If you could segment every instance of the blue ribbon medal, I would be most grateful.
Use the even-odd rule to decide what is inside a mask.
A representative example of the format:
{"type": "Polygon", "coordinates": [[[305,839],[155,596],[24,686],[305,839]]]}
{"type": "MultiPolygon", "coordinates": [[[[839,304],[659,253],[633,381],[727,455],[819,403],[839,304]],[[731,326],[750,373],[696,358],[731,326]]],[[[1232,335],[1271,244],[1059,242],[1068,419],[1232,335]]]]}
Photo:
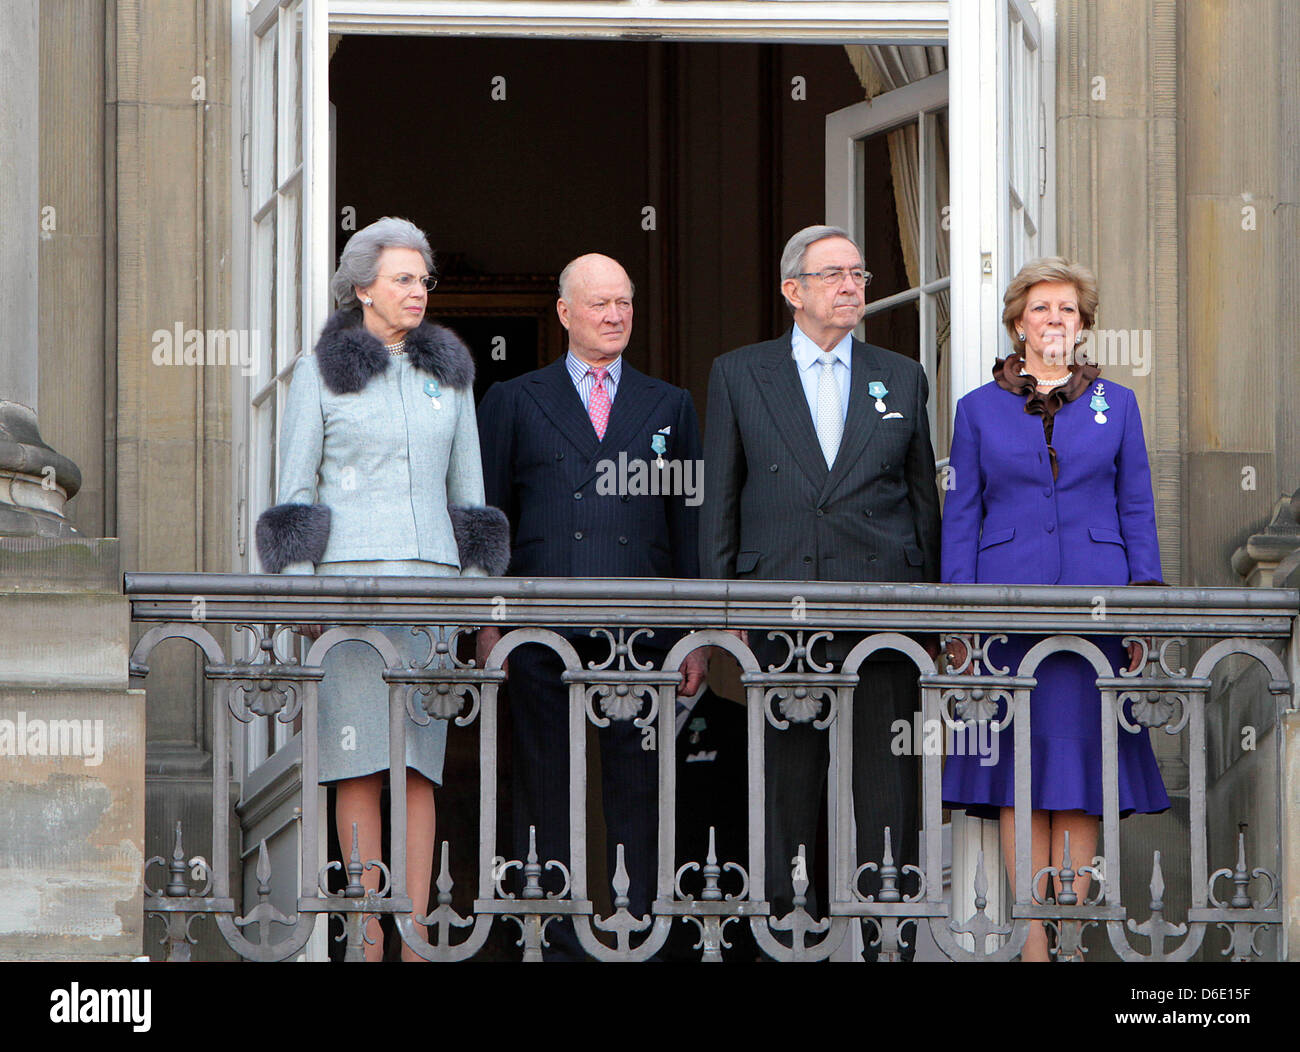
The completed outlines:
{"type": "Polygon", "coordinates": [[[666,450],[666,436],[662,433],[655,433],[652,437],[651,444],[652,450],[657,456],[657,466],[664,467],[663,455],[666,450]]]}
{"type": "Polygon", "coordinates": [[[432,406],[436,411],[442,407],[439,399],[441,392],[440,383],[435,379],[425,381],[424,386],[424,393],[430,397],[432,406]]]}
{"type": "Polygon", "coordinates": [[[1090,407],[1095,413],[1094,420],[1099,424],[1103,424],[1108,420],[1104,412],[1110,408],[1104,396],[1104,384],[1098,383],[1094,389],[1090,402],[1090,407]]]}
{"type": "Polygon", "coordinates": [[[887,408],[882,398],[889,393],[884,383],[880,381],[871,381],[868,386],[868,394],[875,399],[875,408],[877,412],[884,413],[887,408]]]}

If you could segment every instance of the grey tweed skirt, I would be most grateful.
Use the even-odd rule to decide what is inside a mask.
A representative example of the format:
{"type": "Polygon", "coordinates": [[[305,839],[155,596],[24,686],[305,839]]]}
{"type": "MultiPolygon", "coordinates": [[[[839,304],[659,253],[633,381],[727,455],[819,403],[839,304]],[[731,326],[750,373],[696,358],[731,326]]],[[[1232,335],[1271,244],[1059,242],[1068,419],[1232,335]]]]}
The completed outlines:
{"type": "MultiPolygon", "coordinates": [[[[323,784],[389,770],[390,764],[388,733],[389,717],[388,685],[383,681],[384,660],[370,645],[357,641],[347,641],[334,646],[323,659],[324,676],[318,688],[319,783],[323,784]]],[[[407,719],[406,764],[440,786],[442,779],[448,721],[435,719],[423,727],[407,719]]],[[[457,568],[444,564],[416,560],[329,562],[316,565],[317,575],[460,576],[457,568]]],[[[413,633],[409,626],[378,628],[393,644],[405,665],[428,658],[429,637],[423,632],[413,633]]]]}

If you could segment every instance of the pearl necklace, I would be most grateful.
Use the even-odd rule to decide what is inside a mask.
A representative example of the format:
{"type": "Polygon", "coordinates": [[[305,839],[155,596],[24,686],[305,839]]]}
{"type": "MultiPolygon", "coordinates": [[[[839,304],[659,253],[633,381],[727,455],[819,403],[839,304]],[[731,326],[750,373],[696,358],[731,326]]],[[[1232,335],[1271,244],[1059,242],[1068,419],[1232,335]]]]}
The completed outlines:
{"type": "Polygon", "coordinates": [[[391,356],[397,356],[405,353],[405,338],[393,344],[383,345],[391,356]]]}
{"type": "Polygon", "coordinates": [[[1068,382],[1071,378],[1072,374],[1068,373],[1063,377],[1053,380],[1038,380],[1030,374],[1022,370],[1020,375],[1029,377],[1035,379],[1037,387],[1056,388],[1062,386],[1068,382]]]}

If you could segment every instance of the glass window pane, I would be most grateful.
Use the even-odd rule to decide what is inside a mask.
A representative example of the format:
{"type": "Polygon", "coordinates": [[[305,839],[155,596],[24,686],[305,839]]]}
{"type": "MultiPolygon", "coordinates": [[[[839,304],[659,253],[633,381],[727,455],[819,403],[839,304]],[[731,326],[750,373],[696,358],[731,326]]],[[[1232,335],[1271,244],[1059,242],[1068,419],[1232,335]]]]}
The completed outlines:
{"type": "Polygon", "coordinates": [[[293,101],[284,117],[289,126],[288,140],[292,145],[292,168],[302,163],[302,76],[303,54],[303,20],[302,3],[294,4],[289,16],[292,20],[293,52],[290,75],[293,87],[293,101]]]}
{"type": "MultiPolygon", "coordinates": [[[[916,128],[912,125],[907,128],[878,133],[860,141],[857,170],[857,213],[861,220],[860,235],[866,269],[873,274],[872,284],[866,289],[867,304],[915,287],[918,283],[916,214],[907,205],[907,196],[897,193],[897,186],[916,185],[916,128]]],[[[902,353],[916,354],[914,344],[911,349],[902,353]]]]}
{"type": "Polygon", "coordinates": [[[949,275],[950,244],[949,229],[951,224],[949,188],[949,147],[947,110],[925,115],[925,130],[926,170],[930,184],[929,235],[930,244],[925,279],[931,281],[949,275]]]}
{"type": "Polygon", "coordinates": [[[920,326],[918,301],[911,301],[866,317],[863,323],[864,341],[895,351],[914,360],[919,360],[920,344],[920,326]]]}
{"type": "Polygon", "coordinates": [[[257,374],[250,388],[255,391],[263,387],[274,373],[274,326],[275,312],[274,289],[275,261],[275,213],[273,209],[256,226],[253,236],[253,255],[250,273],[250,294],[251,316],[256,350],[257,374]]]}
{"type": "Polygon", "coordinates": [[[1007,179],[1012,186],[1016,185],[1018,173],[1016,159],[1021,140],[1020,131],[1018,60],[1019,55],[1018,38],[1014,18],[1008,17],[1006,41],[1007,69],[1006,73],[1008,134],[1008,154],[1006,158],[1007,179]]]}
{"type": "Polygon", "coordinates": [[[267,336],[271,356],[270,360],[278,366],[279,358],[279,345],[278,320],[279,316],[278,249],[279,238],[278,234],[277,209],[273,209],[267,216],[266,227],[269,238],[266,269],[262,274],[269,308],[267,314],[267,336]]]}
{"type": "Polygon", "coordinates": [[[299,191],[295,188],[280,195],[278,243],[282,246],[281,273],[285,277],[280,306],[284,313],[280,320],[281,327],[277,344],[277,369],[284,368],[301,347],[301,232],[299,191]]]}
{"type": "Polygon", "coordinates": [[[273,28],[255,42],[257,57],[254,73],[254,104],[250,132],[253,138],[253,165],[254,169],[253,190],[253,208],[259,208],[275,190],[277,137],[275,128],[278,93],[278,35],[273,28]]]}

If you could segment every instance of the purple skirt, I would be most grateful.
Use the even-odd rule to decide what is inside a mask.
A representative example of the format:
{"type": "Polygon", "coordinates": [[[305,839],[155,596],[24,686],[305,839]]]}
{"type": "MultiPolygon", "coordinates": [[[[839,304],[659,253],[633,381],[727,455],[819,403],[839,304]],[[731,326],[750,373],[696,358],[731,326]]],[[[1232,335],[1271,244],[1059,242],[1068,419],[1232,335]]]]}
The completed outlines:
{"type": "MultiPolygon", "coordinates": [[[[1101,816],[1103,804],[1102,778],[1101,701],[1093,666],[1077,654],[1059,653],[1042,660],[1036,671],[1037,685],[1030,695],[1031,721],[1031,805],[1034,810],[1064,811],[1077,810],[1101,816]]],[[[942,792],[944,807],[963,809],[977,818],[997,818],[1001,807],[1014,806],[1014,723],[1000,732],[968,728],[955,733],[943,773],[942,792]]],[[[1170,806],[1145,727],[1132,735],[1121,725],[1117,728],[1119,804],[1121,814],[1162,812],[1170,806]]],[[[1016,674],[1020,661],[1040,637],[1010,635],[1007,643],[990,643],[991,662],[1016,674]]],[[[1127,665],[1128,657],[1118,637],[1091,637],[1117,672],[1127,665]]],[[[998,719],[1006,716],[1006,701],[998,702],[998,719]]],[[[1125,704],[1125,715],[1132,721],[1130,703],[1125,704]]]]}

